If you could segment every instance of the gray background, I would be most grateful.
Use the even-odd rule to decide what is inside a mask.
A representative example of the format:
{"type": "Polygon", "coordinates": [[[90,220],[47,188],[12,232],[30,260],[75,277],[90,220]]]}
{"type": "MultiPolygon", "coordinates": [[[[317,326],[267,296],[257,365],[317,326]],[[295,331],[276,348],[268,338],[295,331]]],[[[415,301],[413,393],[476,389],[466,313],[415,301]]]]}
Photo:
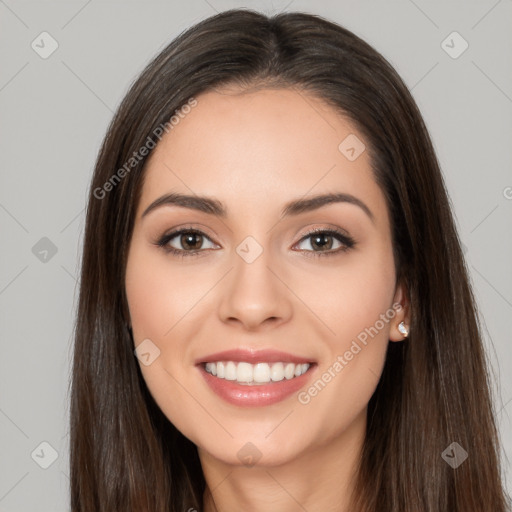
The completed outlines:
{"type": "MultiPolygon", "coordinates": [[[[475,292],[486,328],[486,345],[489,355],[504,456],[512,460],[512,358],[511,354],[512,296],[512,153],[512,0],[449,1],[404,0],[396,1],[315,1],[287,0],[240,2],[223,0],[157,1],[44,1],[0,0],[0,144],[1,150],[0,219],[2,243],[0,266],[0,512],[61,511],[69,510],[68,421],[68,385],[79,262],[83,234],[85,198],[96,155],[111,116],[133,79],[150,59],[181,31],[215,12],[242,6],[264,11],[295,10],[319,14],[340,23],[370,43],[392,63],[412,91],[433,138],[451,196],[475,292]],[[465,52],[453,59],[464,43],[459,39],[446,38],[455,30],[470,44],[465,52]],[[47,59],[39,55],[51,49],[52,40],[41,32],[47,31],[59,46],[47,59]]],[[[504,461],[508,489],[512,489],[510,462],[504,461]]]]}

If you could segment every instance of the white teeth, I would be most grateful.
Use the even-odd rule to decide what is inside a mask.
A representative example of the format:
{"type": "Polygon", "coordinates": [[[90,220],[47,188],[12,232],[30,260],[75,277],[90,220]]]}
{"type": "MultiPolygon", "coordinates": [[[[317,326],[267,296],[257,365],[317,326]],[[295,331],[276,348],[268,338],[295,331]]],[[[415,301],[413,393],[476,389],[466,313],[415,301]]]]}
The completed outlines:
{"type": "Polygon", "coordinates": [[[294,377],[295,367],[296,365],[292,363],[288,363],[285,368],[284,371],[284,377],[289,380],[290,379],[294,377]]]}
{"type": "Polygon", "coordinates": [[[284,367],[283,363],[279,362],[273,364],[270,370],[270,377],[272,381],[279,381],[283,380],[284,376],[284,367]]]}
{"type": "Polygon", "coordinates": [[[237,366],[234,362],[230,361],[228,361],[226,366],[225,373],[225,379],[228,380],[236,380],[237,376],[237,366]]]}
{"type": "Polygon", "coordinates": [[[206,371],[207,371],[213,375],[216,376],[217,374],[217,365],[214,363],[207,362],[205,367],[206,371]]]}
{"type": "Polygon", "coordinates": [[[261,362],[254,365],[247,362],[242,362],[236,363],[232,361],[225,362],[220,361],[218,362],[209,362],[205,364],[205,370],[216,377],[234,381],[235,380],[239,383],[253,385],[280,381],[284,379],[290,380],[303,374],[311,367],[309,363],[298,364],[278,362],[274,363],[267,363],[261,362]]]}
{"type": "MultiPolygon", "coordinates": [[[[235,379],[239,382],[251,382],[253,379],[253,371],[252,367],[249,363],[241,362],[237,364],[237,379],[235,379]]],[[[213,366],[215,366],[215,363],[213,363],[213,366]]]]}
{"type": "Polygon", "coordinates": [[[253,368],[253,381],[259,383],[266,383],[270,382],[270,368],[269,364],[265,363],[257,363],[253,368]]]}

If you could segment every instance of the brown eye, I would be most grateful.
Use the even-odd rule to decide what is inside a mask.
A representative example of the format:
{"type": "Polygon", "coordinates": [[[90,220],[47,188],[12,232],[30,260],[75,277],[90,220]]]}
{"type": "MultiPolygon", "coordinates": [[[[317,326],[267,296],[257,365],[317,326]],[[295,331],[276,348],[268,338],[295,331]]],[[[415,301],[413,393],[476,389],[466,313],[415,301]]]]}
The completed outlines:
{"type": "Polygon", "coordinates": [[[191,256],[203,251],[204,247],[202,247],[205,241],[209,241],[212,245],[206,249],[214,248],[215,244],[202,232],[194,229],[182,229],[163,236],[157,243],[157,245],[174,254],[182,256],[191,256]]]}
{"type": "Polygon", "coordinates": [[[196,250],[201,248],[202,242],[202,235],[195,233],[189,232],[191,233],[181,234],[179,239],[181,244],[183,248],[188,249],[196,250]]]}
{"type": "Polygon", "coordinates": [[[334,255],[346,251],[355,246],[355,241],[349,236],[339,231],[325,230],[316,230],[311,232],[301,239],[299,244],[310,239],[309,245],[312,249],[301,249],[308,253],[312,253],[307,256],[321,256],[334,255]],[[336,242],[337,246],[333,248],[333,246],[336,242]]]}
{"type": "Polygon", "coordinates": [[[311,236],[311,246],[314,248],[320,247],[318,248],[322,249],[331,249],[333,244],[333,237],[330,235],[324,233],[322,234],[316,234],[311,236]]]}

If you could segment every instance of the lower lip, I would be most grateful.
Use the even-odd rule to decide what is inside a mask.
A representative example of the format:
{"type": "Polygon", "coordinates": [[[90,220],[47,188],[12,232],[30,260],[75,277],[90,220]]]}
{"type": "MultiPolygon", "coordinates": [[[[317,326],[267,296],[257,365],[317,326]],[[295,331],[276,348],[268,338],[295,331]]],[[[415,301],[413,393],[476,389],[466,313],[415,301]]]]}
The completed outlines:
{"type": "Polygon", "coordinates": [[[210,387],[215,393],[229,403],[239,406],[246,406],[250,407],[265,406],[280,402],[301,389],[309,380],[317,365],[312,362],[307,372],[298,377],[294,377],[289,380],[285,378],[283,380],[274,382],[268,384],[246,385],[240,384],[235,381],[216,377],[207,372],[202,365],[198,365],[199,370],[210,387]]]}

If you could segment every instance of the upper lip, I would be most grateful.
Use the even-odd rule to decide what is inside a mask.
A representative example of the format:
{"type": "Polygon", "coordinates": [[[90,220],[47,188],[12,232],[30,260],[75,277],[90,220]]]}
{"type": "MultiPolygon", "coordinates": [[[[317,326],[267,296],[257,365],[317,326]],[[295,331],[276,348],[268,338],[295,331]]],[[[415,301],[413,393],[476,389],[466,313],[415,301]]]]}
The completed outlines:
{"type": "Polygon", "coordinates": [[[296,364],[309,363],[315,362],[308,358],[298,356],[288,353],[271,349],[255,350],[239,348],[218,352],[196,359],[195,364],[200,364],[210,362],[224,361],[243,362],[253,363],[264,362],[292,362],[296,364]]]}

